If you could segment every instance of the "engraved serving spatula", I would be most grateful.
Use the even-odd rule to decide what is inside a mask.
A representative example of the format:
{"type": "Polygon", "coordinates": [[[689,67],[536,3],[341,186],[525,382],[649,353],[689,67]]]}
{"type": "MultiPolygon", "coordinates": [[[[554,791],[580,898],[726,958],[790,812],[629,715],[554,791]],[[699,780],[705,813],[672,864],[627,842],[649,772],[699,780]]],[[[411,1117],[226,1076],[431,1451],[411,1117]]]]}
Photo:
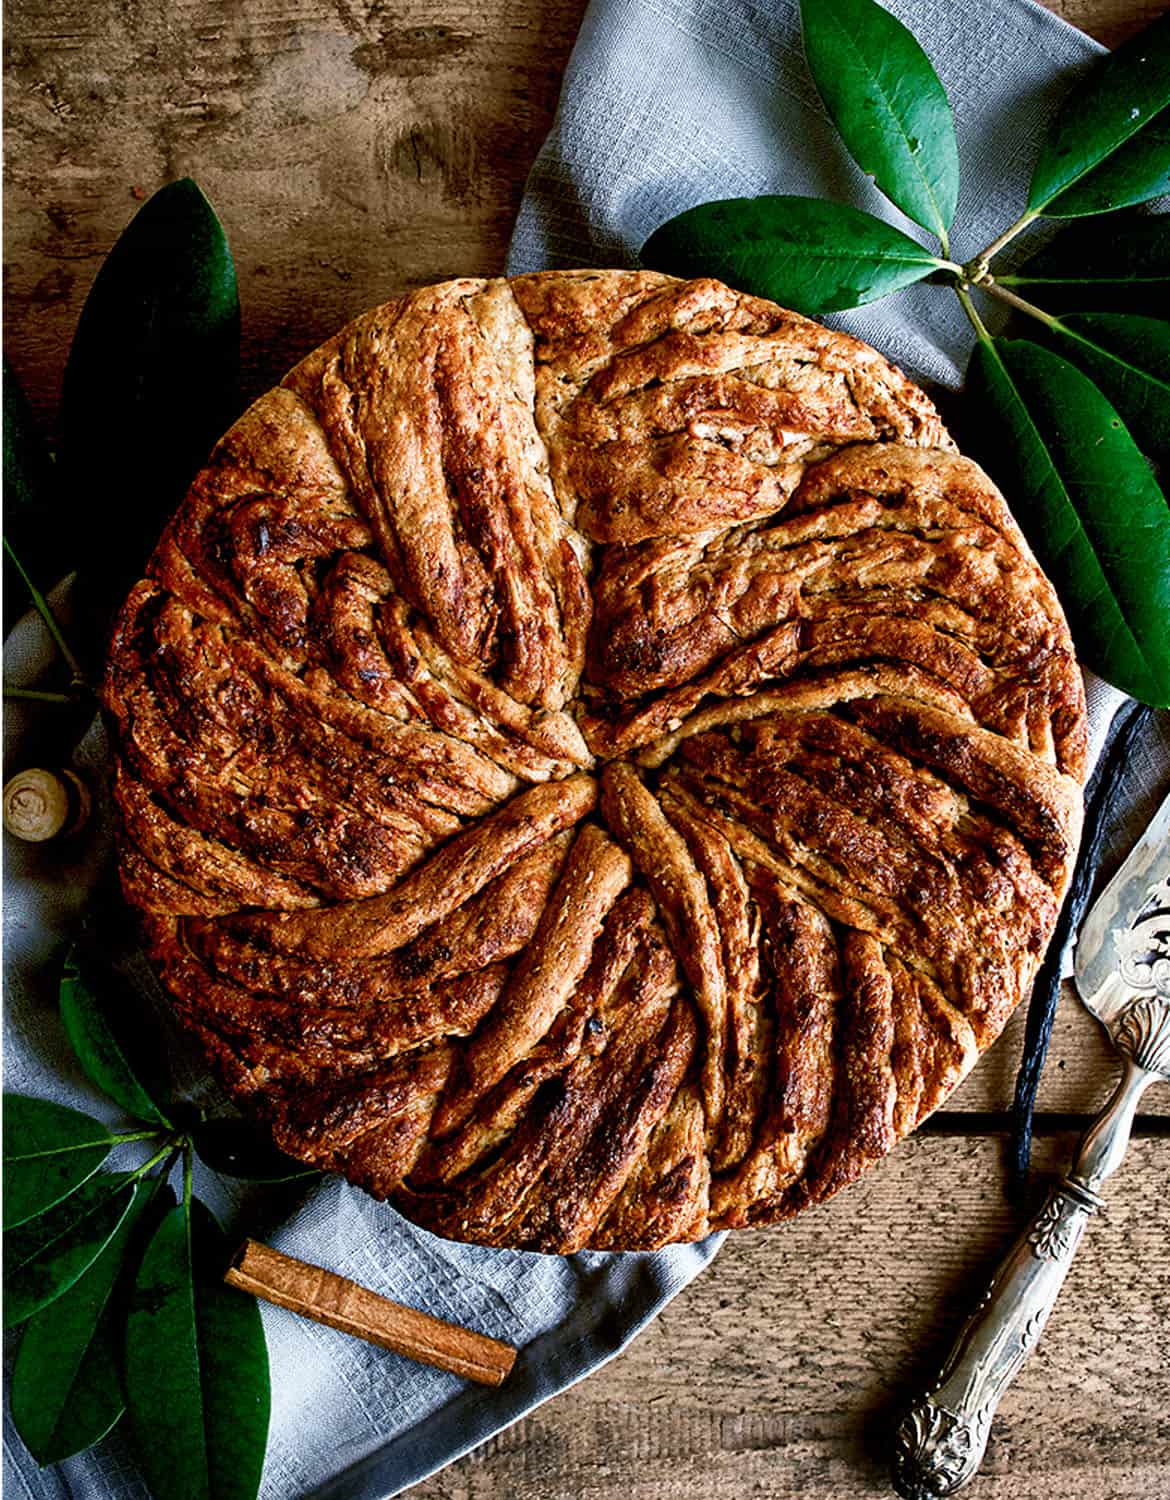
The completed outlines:
{"type": "Polygon", "coordinates": [[[1125,1067],[1114,1094],[1082,1139],[1072,1170],[1057,1183],[998,1268],[981,1301],[961,1331],[936,1385],[910,1407],[896,1433],[892,1478],[898,1493],[910,1500],[932,1500],[953,1494],[972,1479],[981,1463],[997,1404],[1039,1337],[1054,1304],[1089,1216],[1104,1203],[1097,1190],[1122,1162],[1140,1098],[1151,1083],[1170,1080],[1170,796],[1124,864],[1095,903],[1080,932],[1075,953],[1075,983],[1081,999],[1104,1026],[1125,1067]]]}

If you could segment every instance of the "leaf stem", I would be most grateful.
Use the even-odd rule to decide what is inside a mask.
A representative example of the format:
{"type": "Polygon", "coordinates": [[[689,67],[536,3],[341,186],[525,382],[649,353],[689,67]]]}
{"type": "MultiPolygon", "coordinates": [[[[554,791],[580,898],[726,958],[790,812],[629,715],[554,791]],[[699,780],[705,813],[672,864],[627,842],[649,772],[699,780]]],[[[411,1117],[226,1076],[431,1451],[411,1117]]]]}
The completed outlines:
{"type": "Polygon", "coordinates": [[[979,315],[970,296],[967,284],[962,283],[955,286],[956,294],[969,320],[972,324],[980,341],[988,345],[992,343],[991,336],[979,315]]]}
{"type": "Polygon", "coordinates": [[[33,701],[55,703],[63,705],[71,705],[77,701],[75,697],[68,694],[16,687],[5,685],[3,689],[3,697],[5,701],[16,700],[33,701]]]}
{"type": "Polygon", "coordinates": [[[193,1194],[193,1159],[192,1144],[190,1138],[186,1137],[183,1142],[182,1150],[183,1154],[183,1202],[186,1208],[190,1210],[193,1194]]]}
{"type": "Polygon", "coordinates": [[[1022,231],[1039,217],[1038,211],[1029,210],[1012,223],[969,262],[971,266],[986,265],[1022,231]]]}
{"type": "Polygon", "coordinates": [[[116,1133],[113,1137],[114,1142],[121,1143],[154,1138],[160,1135],[160,1131],[156,1128],[138,1131],[116,1133]]]}
{"type": "Polygon", "coordinates": [[[82,686],[86,686],[81,665],[65,640],[55,616],[45,598],[34,584],[6,538],[3,538],[3,547],[29,592],[33,605],[41,616],[56,645],[71,671],[75,682],[82,686]]]}
{"type": "Polygon", "coordinates": [[[1004,287],[993,278],[979,282],[980,289],[989,295],[1003,302],[1026,315],[1038,320],[1050,328],[1058,327],[1058,319],[1004,287]]]}
{"type": "Polygon", "coordinates": [[[136,1169],[133,1175],[134,1180],[141,1178],[173,1150],[173,1143],[168,1140],[153,1157],[136,1169]]]}

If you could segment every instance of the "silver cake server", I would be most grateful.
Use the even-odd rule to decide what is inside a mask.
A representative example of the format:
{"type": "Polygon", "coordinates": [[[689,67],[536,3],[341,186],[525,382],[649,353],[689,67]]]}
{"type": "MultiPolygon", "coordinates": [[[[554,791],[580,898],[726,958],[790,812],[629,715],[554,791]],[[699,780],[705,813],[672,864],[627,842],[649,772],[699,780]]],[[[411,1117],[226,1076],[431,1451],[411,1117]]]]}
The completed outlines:
{"type": "Polygon", "coordinates": [[[1120,870],[1098,898],[1082,926],[1075,950],[1075,983],[1081,999],[1103,1025],[1125,1066],[1115,1093],[1082,1139],[1072,1170],[1057,1183],[998,1268],[981,1301],[964,1326],[935,1386],[909,1408],[896,1433],[892,1478],[897,1492],[909,1500],[935,1500],[960,1490],[979,1470],[997,1404],[1039,1337],[1054,1304],[1089,1216],[1103,1205],[1098,1189],[1122,1162],[1140,1098],[1151,1083],[1170,1080],[1170,800],[1169,796],[1120,870]]]}

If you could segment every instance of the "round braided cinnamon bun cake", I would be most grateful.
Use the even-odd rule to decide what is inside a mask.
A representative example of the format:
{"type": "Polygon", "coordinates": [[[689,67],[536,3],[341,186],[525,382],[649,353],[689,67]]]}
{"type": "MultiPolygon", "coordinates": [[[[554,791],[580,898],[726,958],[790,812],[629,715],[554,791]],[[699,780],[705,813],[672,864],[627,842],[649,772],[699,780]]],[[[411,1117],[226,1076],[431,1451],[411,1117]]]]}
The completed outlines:
{"type": "Polygon", "coordinates": [[[258,1108],[286,1152],[348,1178],[442,1236],[540,1250],[645,1248],[788,1218],[856,1178],[948,1096],[1027,990],[1055,922],[1077,846],[1086,740],[1082,685],[1062,611],[1000,495],[980,469],[957,453],[928,398],[868,345],[714,281],[593,270],[449,283],[414,292],[358,318],[246,411],[197,478],[118,619],[104,692],[117,735],[122,878],[158,973],[234,1096],[258,1108]]]}

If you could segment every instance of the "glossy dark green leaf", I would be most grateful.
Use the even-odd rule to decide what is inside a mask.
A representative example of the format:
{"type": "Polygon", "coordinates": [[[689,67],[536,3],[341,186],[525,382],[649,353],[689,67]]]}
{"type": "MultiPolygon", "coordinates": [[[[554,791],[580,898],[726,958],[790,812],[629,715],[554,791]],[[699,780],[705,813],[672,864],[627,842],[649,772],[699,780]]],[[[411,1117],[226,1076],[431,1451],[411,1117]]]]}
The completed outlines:
{"type": "MultiPolygon", "coordinates": [[[[34,1459],[42,1466],[56,1463],[84,1451],[102,1439],[117,1425],[125,1411],[119,1364],[120,1333],[113,1314],[103,1317],[87,1343],[75,1368],[56,1364],[51,1322],[58,1307],[72,1296],[77,1287],[39,1314],[28,1325],[29,1332],[37,1320],[43,1320],[48,1331],[43,1338],[38,1334],[34,1354],[21,1361],[30,1334],[26,1331],[12,1380],[10,1401],[15,1427],[34,1459]],[[65,1369],[64,1382],[58,1383],[57,1370],[65,1369]]],[[[62,1349],[63,1359],[73,1356],[69,1347],[62,1349]]]]}
{"type": "MultiPolygon", "coordinates": [[[[4,531],[10,545],[42,592],[51,588],[71,568],[71,557],[54,510],[54,465],[26,398],[5,360],[3,368],[3,469],[4,531]]],[[[3,626],[5,634],[31,602],[18,572],[6,553],[3,564],[3,626]]]]}
{"type": "Polygon", "coordinates": [[[59,1461],[92,1445],[108,1432],[122,1415],[124,1404],[117,1356],[118,1332],[111,1318],[111,1294],[122,1272],[135,1235],[156,1191],[156,1180],[143,1180],[134,1185],[131,1206],[103,1251],[67,1292],[28,1321],[13,1370],[10,1391],[11,1410],[18,1433],[37,1462],[43,1465],[59,1461]]]}
{"type": "Polygon", "coordinates": [[[1066,314],[1047,336],[1055,350],[1088,374],[1118,412],[1138,446],[1157,465],[1164,483],[1170,472],[1170,324],[1162,319],[1111,313],[1066,314]]]}
{"type": "Polygon", "coordinates": [[[192,1206],[192,1239],[196,1278],[196,1312],[212,1500],[253,1500],[259,1488],[267,1442],[271,1400],[269,1362],[259,1305],[256,1299],[223,1283],[232,1248],[210,1211],[196,1199],[192,1206]]]}
{"type": "Polygon", "coordinates": [[[229,1250],[220,1231],[202,1205],[180,1205],[163,1219],[142,1260],[127,1322],[125,1369],[128,1407],[139,1460],[155,1500],[253,1500],[258,1488],[266,1441],[269,1411],[268,1365],[259,1310],[253,1300],[221,1284],[229,1250]]]}
{"type": "Polygon", "coordinates": [[[968,396],[980,406],[984,419],[983,461],[1005,494],[1065,608],[1080,657],[1116,686],[1147,703],[1170,705],[1170,510],[1143,457],[1115,410],[1087,376],[1055,354],[1031,342],[997,340],[994,346],[978,344],[968,374],[968,396]]]}
{"type": "Polygon", "coordinates": [[[863,171],[873,176],[878,188],[910,218],[945,241],[954,216],[959,186],[959,158],[953,118],[946,93],[931,63],[910,30],[873,0],[800,0],[805,54],[818,91],[846,146],[863,171]]]}
{"type": "Polygon", "coordinates": [[[1131,205],[1144,203],[1170,192],[1170,108],[1164,108],[1141,134],[1128,141],[1096,169],[1063,194],[1044,210],[1045,216],[1055,218],[1075,218],[1107,213],[1131,205]]]}
{"type": "Polygon", "coordinates": [[[710,202],[682,213],[659,227],[642,248],[641,257],[646,266],[685,277],[711,276],[805,314],[816,315],[863,305],[922,279],[943,265],[939,258],[885,222],[853,208],[823,200],[793,196],[766,196],[710,202]]]}
{"type": "Polygon", "coordinates": [[[103,1092],[136,1119],[165,1127],[169,1124],[136,1076],[115,1035],[105,1009],[90,978],[82,972],[77,952],[74,948],[66,955],[59,987],[59,1001],[63,1023],[70,1043],[86,1074],[103,1092]]]}
{"type": "Polygon", "coordinates": [[[191,1138],[196,1151],[202,1160],[215,1171],[246,1180],[265,1182],[283,1182],[320,1175],[317,1171],[278,1150],[272,1142],[270,1130],[250,1120],[221,1119],[201,1122],[192,1129],[191,1138]]]}
{"type": "Polygon", "coordinates": [[[1027,288],[1023,295],[1051,310],[1090,308],[1100,311],[1121,311],[1144,315],[1163,315],[1170,306],[1170,215],[1128,215],[1125,222],[1112,222],[1105,234],[1098,223],[1073,223],[1011,274],[997,274],[996,281],[1010,287],[1027,288]]]}
{"type": "Polygon", "coordinates": [[[1099,60],[1063,102],[1034,170],[1026,207],[1033,212],[1052,217],[1073,217],[1097,213],[1146,201],[1170,190],[1170,18],[1165,15],[1133,38],[1099,60]]]}
{"type": "Polygon", "coordinates": [[[139,572],[164,523],[236,411],[239,343],[239,311],[235,271],[224,232],[209,203],[192,180],[184,178],[161,189],[139,210],[102,265],[82,311],[66,368],[62,399],[61,479],[63,500],[70,512],[62,523],[74,527],[81,541],[82,576],[92,597],[112,606],[139,572]]]}
{"type": "Polygon", "coordinates": [[[4,1234],[4,1326],[18,1325],[62,1296],[83,1276],[116,1233],[133,1200],[134,1186],[129,1174],[100,1173],[91,1178],[65,1200],[28,1223],[4,1234]]]}
{"type": "Polygon", "coordinates": [[[64,1199],[98,1170],[114,1142],[109,1128],[87,1115],[53,1102],[16,1094],[3,1095],[3,1228],[19,1225],[64,1199]]]}
{"type": "Polygon", "coordinates": [[[125,1369],[127,1403],[140,1462],[155,1500],[206,1500],[210,1493],[199,1363],[189,1212],[187,1204],[179,1204],[165,1216],[144,1253],[131,1298],[126,1330],[125,1369]]]}

